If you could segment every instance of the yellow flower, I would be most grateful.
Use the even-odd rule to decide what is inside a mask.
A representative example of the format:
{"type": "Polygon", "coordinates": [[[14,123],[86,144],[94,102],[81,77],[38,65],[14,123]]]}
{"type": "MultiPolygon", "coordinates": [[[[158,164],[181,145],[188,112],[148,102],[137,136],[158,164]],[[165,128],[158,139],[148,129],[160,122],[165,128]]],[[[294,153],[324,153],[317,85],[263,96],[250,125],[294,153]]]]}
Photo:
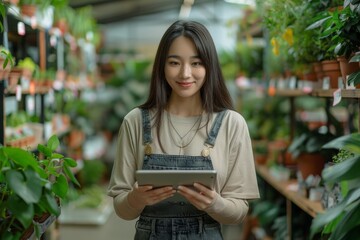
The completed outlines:
{"type": "Polygon", "coordinates": [[[293,30],[291,28],[287,28],[283,34],[282,37],[290,46],[292,46],[294,41],[293,38],[293,30]]]}
{"type": "Polygon", "coordinates": [[[275,37],[274,36],[271,40],[271,45],[273,46],[272,51],[275,56],[278,56],[279,54],[279,44],[275,37]]]}

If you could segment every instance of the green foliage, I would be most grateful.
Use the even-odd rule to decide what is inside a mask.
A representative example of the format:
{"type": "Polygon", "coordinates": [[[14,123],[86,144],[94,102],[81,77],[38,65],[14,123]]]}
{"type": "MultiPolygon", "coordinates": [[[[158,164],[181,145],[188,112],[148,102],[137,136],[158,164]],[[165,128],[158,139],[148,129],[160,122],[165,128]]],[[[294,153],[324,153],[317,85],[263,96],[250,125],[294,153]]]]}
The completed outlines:
{"type": "Polygon", "coordinates": [[[79,173],[79,178],[82,186],[85,187],[89,187],[98,184],[100,184],[102,179],[104,176],[106,170],[106,166],[105,165],[101,160],[95,160],[97,159],[93,160],[86,160],[84,161],[84,165],[80,172],[79,173]]]}
{"type": "MultiPolygon", "coordinates": [[[[356,72],[350,74],[348,78],[348,84],[349,86],[352,82],[353,83],[355,87],[358,84],[360,84],[360,71],[356,71],[356,72]]],[[[350,60],[350,62],[359,62],[360,64],[360,52],[357,52],[350,60]]]]}
{"type": "Polygon", "coordinates": [[[59,7],[63,6],[68,4],[68,0],[20,0],[19,2],[19,6],[26,5],[35,5],[41,10],[42,10],[50,6],[59,7]]]}
{"type": "Polygon", "coordinates": [[[263,69],[263,54],[264,48],[261,46],[244,42],[242,42],[237,44],[235,52],[226,51],[222,51],[219,55],[221,66],[226,80],[235,80],[238,76],[242,75],[251,78],[255,77],[260,78],[262,77],[263,69]]]}
{"type": "Polygon", "coordinates": [[[254,205],[252,215],[257,217],[259,221],[260,225],[266,228],[271,226],[275,218],[279,216],[281,208],[281,206],[277,203],[275,203],[271,201],[265,200],[266,201],[257,202],[254,205]]]}
{"type": "Polygon", "coordinates": [[[348,84],[349,86],[352,82],[353,83],[355,87],[356,85],[360,84],[360,71],[356,71],[358,72],[351,73],[348,77],[348,84]]]}
{"type": "Polygon", "coordinates": [[[301,128],[303,129],[302,133],[298,136],[294,138],[287,150],[290,154],[291,153],[293,158],[295,159],[301,155],[299,154],[306,153],[317,153],[321,151],[323,145],[334,139],[336,136],[328,131],[324,132],[320,131],[320,129],[318,129],[310,130],[306,128],[301,128]]]}
{"type": "Polygon", "coordinates": [[[30,122],[30,116],[26,113],[28,112],[23,111],[19,111],[17,112],[13,112],[7,115],[6,118],[6,122],[7,126],[11,127],[15,127],[22,126],[20,125],[27,123],[25,122],[30,122]]]}
{"type": "Polygon", "coordinates": [[[266,139],[268,140],[281,139],[289,135],[289,129],[288,114],[290,106],[288,101],[284,101],[284,99],[280,97],[273,98],[270,102],[268,97],[255,98],[253,97],[248,99],[245,98],[243,101],[243,107],[241,111],[244,116],[247,120],[251,137],[254,139],[266,139]]]}
{"type": "Polygon", "coordinates": [[[352,155],[354,154],[349,151],[344,149],[340,149],[338,153],[332,157],[333,162],[335,163],[339,163],[345,160],[346,159],[351,158],[349,157],[354,156],[352,155]]]}
{"type": "Polygon", "coordinates": [[[239,65],[236,59],[236,55],[235,51],[228,51],[224,50],[219,53],[219,59],[221,66],[222,71],[225,79],[226,80],[234,81],[238,75],[240,71],[239,70],[239,65]]]}
{"type": "Polygon", "coordinates": [[[354,133],[337,138],[325,145],[324,146],[325,149],[343,149],[351,153],[341,162],[324,170],[322,176],[325,183],[343,182],[347,181],[349,182],[348,186],[349,190],[340,203],[334,207],[319,215],[313,220],[311,227],[311,236],[314,236],[318,232],[322,231],[331,235],[329,239],[339,240],[340,239],[354,239],[360,228],[360,179],[359,175],[360,167],[360,133],[354,133]]]}
{"type": "Polygon", "coordinates": [[[236,50],[240,73],[250,78],[255,77],[260,78],[262,77],[263,69],[263,63],[264,47],[253,44],[245,43],[239,43],[237,46],[236,50]]]}
{"type": "MultiPolygon", "coordinates": [[[[0,49],[1,49],[0,54],[0,58],[3,58],[4,60],[2,67],[4,69],[6,68],[9,63],[12,68],[15,64],[15,60],[11,53],[6,49],[2,47],[0,49]]],[[[1,28],[2,25],[0,25],[1,28]]],[[[1,21],[0,23],[1,24],[1,21]]]]}
{"type": "Polygon", "coordinates": [[[348,59],[351,55],[359,50],[360,44],[360,13],[358,9],[360,9],[360,4],[354,2],[354,5],[350,6],[349,2],[344,4],[345,5],[343,9],[336,9],[333,11],[328,10],[318,13],[314,19],[312,24],[307,28],[308,30],[319,29],[319,39],[323,42],[327,41],[325,48],[327,48],[326,53],[330,56],[325,59],[336,56],[344,56],[348,59]]]}
{"type": "Polygon", "coordinates": [[[47,145],[38,144],[38,153],[44,157],[40,158],[29,152],[20,148],[4,147],[0,147],[0,183],[1,187],[0,196],[1,201],[0,208],[0,235],[1,239],[17,239],[16,234],[21,233],[29,227],[33,222],[34,217],[47,213],[59,216],[60,212],[58,204],[58,199],[64,198],[68,189],[68,179],[74,183],[79,185],[71,170],[71,168],[76,166],[76,162],[72,159],[55,152],[59,145],[59,139],[54,135],[48,140],[47,145]]]}
{"type": "Polygon", "coordinates": [[[21,68],[27,69],[33,72],[36,70],[37,70],[38,66],[30,57],[27,57],[23,59],[18,62],[18,66],[21,68]]]}

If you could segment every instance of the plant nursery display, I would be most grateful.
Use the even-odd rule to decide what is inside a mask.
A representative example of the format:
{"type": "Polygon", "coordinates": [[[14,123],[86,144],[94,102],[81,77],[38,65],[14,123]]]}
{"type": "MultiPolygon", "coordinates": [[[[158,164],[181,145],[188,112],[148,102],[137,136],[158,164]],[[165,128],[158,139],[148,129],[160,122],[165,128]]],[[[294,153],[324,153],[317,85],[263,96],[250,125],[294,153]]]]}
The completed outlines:
{"type": "Polygon", "coordinates": [[[45,219],[59,216],[61,211],[61,199],[65,198],[69,187],[69,181],[78,185],[78,181],[74,176],[71,169],[77,165],[75,160],[64,156],[56,151],[60,143],[58,138],[54,135],[48,141],[46,145],[38,144],[39,157],[33,153],[20,148],[8,147],[0,147],[0,165],[1,169],[0,176],[0,196],[1,200],[0,209],[0,239],[18,239],[29,231],[31,237],[34,233],[38,238],[42,234],[41,227],[41,218],[45,216],[45,219]]]}
{"type": "Polygon", "coordinates": [[[344,157],[340,162],[324,170],[322,175],[325,182],[329,184],[333,184],[337,182],[346,183],[347,189],[342,189],[343,198],[338,204],[333,207],[328,209],[323,213],[319,214],[314,220],[311,227],[312,237],[316,232],[321,232],[330,239],[338,240],[345,239],[357,239],[360,228],[360,222],[359,218],[360,214],[360,179],[359,175],[360,167],[360,133],[355,133],[340,137],[330,142],[323,147],[329,149],[347,150],[349,154],[343,155],[344,157]]]}

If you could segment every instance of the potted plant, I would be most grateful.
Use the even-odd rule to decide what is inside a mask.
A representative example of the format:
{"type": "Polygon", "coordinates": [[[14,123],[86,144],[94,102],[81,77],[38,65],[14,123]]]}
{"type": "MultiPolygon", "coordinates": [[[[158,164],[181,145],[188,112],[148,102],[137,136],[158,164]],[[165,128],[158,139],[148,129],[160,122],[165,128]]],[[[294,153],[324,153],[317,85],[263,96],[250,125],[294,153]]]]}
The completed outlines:
{"type": "Polygon", "coordinates": [[[74,22],[75,16],[76,14],[74,9],[69,6],[65,5],[57,7],[56,6],[54,13],[54,26],[60,29],[61,33],[64,34],[69,31],[69,26],[74,22]]]}
{"type": "Polygon", "coordinates": [[[330,11],[330,9],[319,14],[315,22],[307,28],[312,30],[316,28],[320,28],[320,39],[323,39],[328,42],[329,47],[327,53],[333,53],[337,59],[341,72],[344,85],[345,87],[347,75],[358,70],[359,68],[358,64],[350,63],[349,60],[352,55],[359,50],[360,44],[360,29],[358,29],[360,22],[360,13],[355,9],[359,9],[360,4],[354,0],[345,1],[345,2],[343,7],[330,11]]]}
{"type": "Polygon", "coordinates": [[[46,145],[38,144],[39,157],[32,153],[21,148],[5,147],[0,147],[0,170],[0,196],[1,200],[0,209],[0,239],[18,239],[28,230],[33,228],[38,238],[41,236],[41,225],[37,222],[40,217],[44,215],[60,216],[60,201],[65,197],[69,187],[69,181],[78,185],[78,182],[72,173],[71,168],[76,166],[76,162],[72,159],[55,152],[59,145],[59,139],[54,135],[48,141],[46,145]]]}
{"type": "Polygon", "coordinates": [[[329,239],[334,239],[338,240],[343,239],[357,239],[360,228],[359,218],[360,212],[360,179],[359,175],[360,167],[360,133],[353,133],[335,139],[324,146],[325,149],[344,149],[351,153],[342,161],[324,170],[322,176],[325,183],[332,184],[339,182],[351,181],[346,192],[345,192],[342,200],[335,206],[316,216],[311,225],[311,236],[313,236],[319,232],[329,236],[329,239]]]}
{"type": "Polygon", "coordinates": [[[38,10],[39,11],[43,12],[52,7],[59,7],[67,4],[68,0],[19,0],[18,4],[20,8],[21,13],[26,16],[28,17],[32,17],[36,15],[38,10]]]}
{"type": "MultiPolygon", "coordinates": [[[[15,63],[15,61],[12,55],[9,51],[9,50],[4,47],[0,46],[0,80],[8,77],[11,70],[15,63]]],[[[1,12],[1,8],[0,10],[1,12]]]]}
{"type": "Polygon", "coordinates": [[[320,176],[326,162],[328,162],[331,157],[332,152],[326,152],[322,151],[322,146],[335,138],[341,132],[339,124],[337,120],[328,112],[328,121],[332,123],[337,130],[335,134],[331,132],[327,129],[324,131],[322,127],[311,129],[307,126],[303,124],[298,123],[297,129],[300,134],[293,139],[287,150],[288,153],[291,154],[292,159],[297,163],[297,167],[301,174],[302,180],[306,180],[308,176],[312,175],[316,176],[316,175],[320,176]]]}
{"type": "Polygon", "coordinates": [[[20,10],[21,14],[27,17],[34,17],[36,14],[37,9],[37,5],[42,1],[40,0],[20,0],[19,3],[20,10]]]}
{"type": "MultiPolygon", "coordinates": [[[[95,34],[97,29],[97,25],[95,20],[92,15],[92,8],[89,4],[89,6],[83,7],[75,10],[75,15],[73,21],[69,27],[70,27],[70,31],[73,36],[77,39],[83,39],[90,40],[90,42],[94,42],[95,38],[91,40],[87,37],[89,33],[95,34]]],[[[97,38],[96,41],[98,40],[97,38]]]]}
{"type": "MultiPolygon", "coordinates": [[[[0,79],[4,79],[2,78],[7,77],[9,70],[10,69],[15,65],[15,60],[14,58],[7,48],[7,46],[0,46],[0,79]]],[[[7,10],[9,6],[10,3],[2,1],[0,3],[0,14],[3,19],[6,17],[7,10]]],[[[3,32],[4,30],[3,22],[0,22],[0,32],[3,32]]]]}
{"type": "Polygon", "coordinates": [[[33,75],[35,71],[37,71],[39,67],[38,66],[30,57],[26,57],[26,58],[19,60],[17,66],[23,70],[22,73],[22,77],[28,79],[26,80],[31,80],[33,75]]]}

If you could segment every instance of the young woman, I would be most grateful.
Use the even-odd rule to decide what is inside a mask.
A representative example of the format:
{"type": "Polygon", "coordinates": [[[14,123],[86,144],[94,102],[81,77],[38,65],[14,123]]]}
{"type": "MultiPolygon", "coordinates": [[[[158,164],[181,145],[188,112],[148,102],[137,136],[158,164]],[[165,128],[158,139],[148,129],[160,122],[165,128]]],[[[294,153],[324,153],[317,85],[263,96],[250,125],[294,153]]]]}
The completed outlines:
{"type": "Polygon", "coordinates": [[[154,62],[151,80],[149,97],[145,103],[127,114],[120,128],[118,139],[117,157],[114,163],[108,194],[114,198],[114,208],[119,217],[130,221],[138,217],[135,239],[222,239],[221,224],[236,224],[242,221],[248,210],[248,199],[254,199],[259,197],[251,144],[246,122],[242,116],[233,110],[232,103],[223,78],[213,40],[207,29],[201,23],[180,20],[171,25],[161,39],[154,62]],[[154,189],[150,186],[138,186],[134,173],[139,169],[214,169],[218,172],[214,191],[198,183],[193,183],[197,191],[181,185],[176,189],[166,187],[154,189]],[[176,193],[185,197],[187,201],[173,202],[170,197],[176,193]]]}

